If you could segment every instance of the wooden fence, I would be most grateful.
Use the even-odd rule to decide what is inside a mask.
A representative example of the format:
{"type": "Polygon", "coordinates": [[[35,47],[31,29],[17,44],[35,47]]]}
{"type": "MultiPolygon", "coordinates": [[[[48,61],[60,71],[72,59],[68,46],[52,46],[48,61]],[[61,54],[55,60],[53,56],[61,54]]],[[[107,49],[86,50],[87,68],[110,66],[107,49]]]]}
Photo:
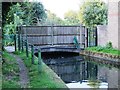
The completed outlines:
{"type": "Polygon", "coordinates": [[[81,47],[85,47],[86,43],[85,37],[87,37],[86,32],[85,34],[86,30],[85,26],[79,25],[81,26],[22,26],[19,33],[23,35],[24,37],[27,36],[28,42],[29,43],[31,43],[35,45],[36,46],[54,46],[52,45],[57,46],[74,46],[73,40],[75,36],[76,37],[78,42],[80,46],[81,47]]]}

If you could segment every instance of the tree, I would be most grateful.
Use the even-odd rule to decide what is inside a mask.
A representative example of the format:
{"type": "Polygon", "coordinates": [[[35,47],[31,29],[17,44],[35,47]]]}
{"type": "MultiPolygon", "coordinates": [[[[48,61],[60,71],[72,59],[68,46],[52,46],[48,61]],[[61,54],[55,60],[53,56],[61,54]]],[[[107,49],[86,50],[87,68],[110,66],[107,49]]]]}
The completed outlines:
{"type": "MultiPolygon", "coordinates": [[[[16,4],[11,6],[9,11],[8,12],[6,16],[6,20],[5,24],[7,24],[14,23],[14,19],[15,17],[14,16],[15,14],[21,18],[22,18],[22,14],[18,14],[19,12],[23,12],[20,4],[18,3],[16,4]]],[[[16,21],[17,21],[17,20],[16,19],[16,21]]]]}
{"type": "Polygon", "coordinates": [[[24,18],[23,16],[24,22],[24,24],[27,25],[36,25],[38,23],[43,23],[44,20],[45,22],[46,17],[47,19],[44,7],[42,4],[43,3],[37,2],[26,2],[22,4],[22,8],[24,12],[24,18]]]}
{"type": "Polygon", "coordinates": [[[39,2],[26,2],[28,1],[24,2],[20,3],[21,2],[11,5],[9,10],[7,14],[8,15],[5,15],[3,14],[5,18],[5,20],[4,20],[6,24],[9,24],[14,22],[14,15],[15,13],[18,17],[19,15],[19,18],[23,20],[23,23],[21,24],[27,25],[31,25],[35,24],[36,26],[36,23],[41,22],[41,23],[45,20],[46,16],[45,10],[43,5],[39,2]]]}
{"type": "Polygon", "coordinates": [[[34,11],[33,15],[34,17],[33,18],[33,22],[36,22],[37,20],[37,24],[38,23],[42,22],[40,23],[44,22],[47,17],[47,16],[45,12],[44,6],[39,2],[33,2],[33,13],[34,11]]]}
{"type": "Polygon", "coordinates": [[[41,22],[44,21],[46,15],[45,10],[42,4],[38,2],[32,2],[34,3],[30,2],[21,2],[23,3],[18,2],[20,3],[16,3],[12,5],[11,4],[9,11],[8,10],[7,15],[3,14],[4,15],[4,19],[6,19],[2,21],[5,21],[3,27],[3,35],[8,34],[6,35],[10,37],[9,33],[10,34],[15,34],[16,27],[19,25],[35,25],[39,22],[43,23],[41,22]]]}
{"type": "Polygon", "coordinates": [[[90,27],[94,27],[98,25],[108,24],[107,23],[107,7],[105,3],[99,0],[94,0],[96,1],[92,2],[89,0],[88,0],[85,2],[84,3],[81,7],[79,11],[79,18],[82,24],[83,23],[85,26],[90,27]]]}
{"type": "Polygon", "coordinates": [[[48,10],[47,13],[47,18],[45,24],[50,25],[63,25],[64,23],[62,19],[56,16],[57,15],[53,13],[48,10]]]}
{"type": "Polygon", "coordinates": [[[78,17],[78,13],[74,11],[71,10],[67,12],[64,14],[64,21],[66,25],[79,25],[80,23],[80,21],[78,17]]]}

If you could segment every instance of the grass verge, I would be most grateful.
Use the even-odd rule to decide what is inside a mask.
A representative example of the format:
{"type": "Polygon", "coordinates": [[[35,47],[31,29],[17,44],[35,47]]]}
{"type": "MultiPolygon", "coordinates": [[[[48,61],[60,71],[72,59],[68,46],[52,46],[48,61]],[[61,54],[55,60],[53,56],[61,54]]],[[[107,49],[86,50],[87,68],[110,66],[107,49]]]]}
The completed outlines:
{"type": "Polygon", "coordinates": [[[2,88],[20,88],[20,85],[18,81],[19,81],[19,69],[16,61],[15,58],[5,51],[3,51],[3,56],[2,56],[4,63],[3,61],[2,68],[2,88]]]}
{"type": "Polygon", "coordinates": [[[89,47],[84,50],[86,50],[94,52],[98,52],[111,54],[116,55],[120,55],[120,50],[118,50],[113,48],[109,48],[97,46],[95,47],[89,47]]]}
{"type": "Polygon", "coordinates": [[[19,53],[21,52],[16,52],[16,54],[20,56],[23,60],[29,71],[30,84],[29,84],[30,86],[28,87],[33,88],[67,88],[64,82],[59,78],[58,77],[47,65],[42,62],[42,64],[40,65],[38,65],[38,59],[39,58],[35,57],[35,64],[31,64],[31,57],[29,53],[29,58],[27,58],[25,52],[19,53]]]}

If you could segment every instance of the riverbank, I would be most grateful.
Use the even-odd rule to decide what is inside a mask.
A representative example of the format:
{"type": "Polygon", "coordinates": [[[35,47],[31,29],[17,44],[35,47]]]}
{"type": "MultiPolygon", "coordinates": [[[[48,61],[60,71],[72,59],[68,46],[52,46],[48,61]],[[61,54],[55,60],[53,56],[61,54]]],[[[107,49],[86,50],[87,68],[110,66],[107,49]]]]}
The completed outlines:
{"type": "Polygon", "coordinates": [[[42,62],[41,66],[38,66],[38,59],[39,58],[35,57],[35,64],[31,64],[31,56],[29,53],[29,58],[26,57],[26,53],[24,52],[13,52],[15,53],[8,52],[10,53],[6,52],[3,52],[4,55],[3,56],[4,60],[2,68],[3,68],[3,76],[2,74],[3,80],[2,87],[5,88],[21,88],[20,81],[20,77],[19,72],[20,74],[20,68],[18,64],[16,59],[18,59],[18,57],[22,60],[26,67],[28,72],[26,73],[28,73],[29,81],[27,85],[27,88],[54,88],[54,89],[61,88],[67,88],[67,86],[65,84],[56,73],[55,73],[46,65],[42,62]],[[11,79],[8,79],[9,78],[11,79]]]}
{"type": "Polygon", "coordinates": [[[18,54],[24,62],[27,68],[28,68],[30,80],[30,88],[67,88],[67,87],[64,82],[59,78],[61,77],[57,77],[59,76],[51,70],[47,65],[42,62],[41,66],[38,66],[38,59],[39,58],[35,57],[35,64],[31,64],[31,58],[29,54],[29,58],[27,58],[25,53],[24,52],[20,53],[21,52],[16,52],[17,56],[18,54]]]}
{"type": "Polygon", "coordinates": [[[81,54],[83,56],[85,60],[88,60],[97,62],[105,64],[108,64],[118,67],[120,66],[120,56],[118,55],[107,53],[100,52],[88,50],[83,50],[80,52],[80,56],[81,54]]]}

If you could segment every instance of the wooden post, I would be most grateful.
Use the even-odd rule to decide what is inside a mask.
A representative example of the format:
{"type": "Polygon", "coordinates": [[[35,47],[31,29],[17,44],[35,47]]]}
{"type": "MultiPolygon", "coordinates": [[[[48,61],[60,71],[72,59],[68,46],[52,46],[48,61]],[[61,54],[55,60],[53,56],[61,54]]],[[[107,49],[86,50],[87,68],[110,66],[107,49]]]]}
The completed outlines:
{"type": "Polygon", "coordinates": [[[29,57],[28,52],[28,42],[26,38],[26,56],[29,57]]]}
{"type": "Polygon", "coordinates": [[[34,64],[34,45],[31,45],[31,52],[32,64],[34,64]]]}

